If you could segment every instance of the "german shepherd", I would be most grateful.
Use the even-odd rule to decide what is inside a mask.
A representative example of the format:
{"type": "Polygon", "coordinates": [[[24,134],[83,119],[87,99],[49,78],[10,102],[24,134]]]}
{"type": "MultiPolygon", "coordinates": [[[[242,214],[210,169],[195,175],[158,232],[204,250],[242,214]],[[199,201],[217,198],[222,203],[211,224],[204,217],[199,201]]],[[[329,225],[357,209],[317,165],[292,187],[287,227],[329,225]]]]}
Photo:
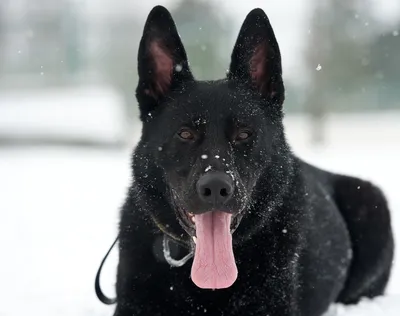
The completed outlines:
{"type": "Polygon", "coordinates": [[[158,5],[149,14],[141,41],[138,56],[139,81],[136,92],[143,126],[141,139],[134,151],[132,160],[133,180],[121,212],[119,228],[119,260],[116,289],[117,293],[115,316],[184,316],[188,315],[233,316],[253,315],[262,316],[320,316],[335,302],[347,304],[357,303],[362,297],[374,297],[383,294],[391,272],[394,244],[387,202],[382,192],[372,183],[356,178],[327,172],[310,165],[298,158],[291,150],[286,140],[283,125],[283,106],[285,95],[279,46],[268,18],[261,9],[255,9],[248,14],[242,26],[232,53],[230,67],[226,78],[214,81],[197,81],[191,73],[187,57],[173,20],[167,9],[158,5]],[[184,261],[176,260],[187,253],[184,261]]]}

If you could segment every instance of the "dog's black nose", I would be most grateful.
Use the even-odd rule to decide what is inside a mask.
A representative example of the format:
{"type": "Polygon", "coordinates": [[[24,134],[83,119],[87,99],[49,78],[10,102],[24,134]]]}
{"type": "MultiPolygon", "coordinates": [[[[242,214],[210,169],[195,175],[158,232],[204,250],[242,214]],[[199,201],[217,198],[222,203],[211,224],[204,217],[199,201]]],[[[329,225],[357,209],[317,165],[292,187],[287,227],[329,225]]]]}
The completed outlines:
{"type": "Polygon", "coordinates": [[[201,176],[197,183],[197,191],[201,200],[207,203],[213,204],[215,206],[223,205],[232,197],[233,193],[233,183],[231,178],[226,174],[222,172],[212,172],[201,176]]]}

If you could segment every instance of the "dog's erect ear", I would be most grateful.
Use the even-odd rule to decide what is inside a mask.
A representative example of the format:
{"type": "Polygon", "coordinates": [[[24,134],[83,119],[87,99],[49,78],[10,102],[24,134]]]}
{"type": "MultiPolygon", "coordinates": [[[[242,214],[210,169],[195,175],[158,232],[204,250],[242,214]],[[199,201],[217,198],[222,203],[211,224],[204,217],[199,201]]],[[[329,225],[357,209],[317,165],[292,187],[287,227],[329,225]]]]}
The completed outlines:
{"type": "Polygon", "coordinates": [[[161,6],[156,6],[150,12],[146,22],[138,53],[138,67],[139,81],[136,93],[139,103],[142,119],[155,108],[156,105],[173,89],[181,84],[185,81],[194,80],[190,71],[185,50],[179,36],[174,22],[171,15],[167,9],[161,6]]]}
{"type": "Polygon", "coordinates": [[[284,98],[284,87],[282,77],[282,71],[280,51],[278,44],[268,18],[262,9],[253,9],[247,16],[240,30],[239,35],[232,53],[230,69],[228,75],[228,79],[240,81],[259,91],[262,95],[277,104],[282,105],[284,98]]]}

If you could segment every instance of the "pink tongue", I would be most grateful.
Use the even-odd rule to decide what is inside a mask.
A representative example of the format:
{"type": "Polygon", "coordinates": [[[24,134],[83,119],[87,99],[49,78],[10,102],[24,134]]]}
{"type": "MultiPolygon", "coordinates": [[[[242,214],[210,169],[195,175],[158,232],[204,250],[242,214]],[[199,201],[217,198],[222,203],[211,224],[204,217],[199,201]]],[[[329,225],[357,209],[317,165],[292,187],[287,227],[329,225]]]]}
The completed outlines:
{"type": "Polygon", "coordinates": [[[235,281],[238,273],[232,247],[232,236],[230,232],[231,215],[226,212],[215,211],[195,216],[197,238],[194,259],[191,272],[191,276],[192,280],[198,287],[206,289],[218,289],[230,287],[235,281]]]}

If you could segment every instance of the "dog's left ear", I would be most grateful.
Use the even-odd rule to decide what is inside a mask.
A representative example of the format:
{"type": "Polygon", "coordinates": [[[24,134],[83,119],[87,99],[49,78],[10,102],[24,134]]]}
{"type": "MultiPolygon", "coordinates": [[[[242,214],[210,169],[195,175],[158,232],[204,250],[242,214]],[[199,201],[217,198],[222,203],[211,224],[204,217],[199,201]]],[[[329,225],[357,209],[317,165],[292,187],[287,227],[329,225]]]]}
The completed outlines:
{"type": "Polygon", "coordinates": [[[174,88],[181,87],[182,83],[194,80],[193,76],[189,68],[187,57],[186,53],[177,31],[175,24],[171,15],[167,9],[161,6],[156,6],[150,12],[145,25],[143,35],[140,43],[138,55],[138,66],[139,82],[136,91],[136,95],[138,100],[141,114],[142,121],[174,88]]]}
{"type": "Polygon", "coordinates": [[[271,25],[267,16],[262,9],[253,9],[247,16],[243,24],[234,48],[232,53],[230,69],[228,75],[228,79],[241,82],[258,91],[264,97],[268,99],[273,103],[282,106],[284,99],[284,88],[282,76],[282,71],[280,50],[271,25]]]}

